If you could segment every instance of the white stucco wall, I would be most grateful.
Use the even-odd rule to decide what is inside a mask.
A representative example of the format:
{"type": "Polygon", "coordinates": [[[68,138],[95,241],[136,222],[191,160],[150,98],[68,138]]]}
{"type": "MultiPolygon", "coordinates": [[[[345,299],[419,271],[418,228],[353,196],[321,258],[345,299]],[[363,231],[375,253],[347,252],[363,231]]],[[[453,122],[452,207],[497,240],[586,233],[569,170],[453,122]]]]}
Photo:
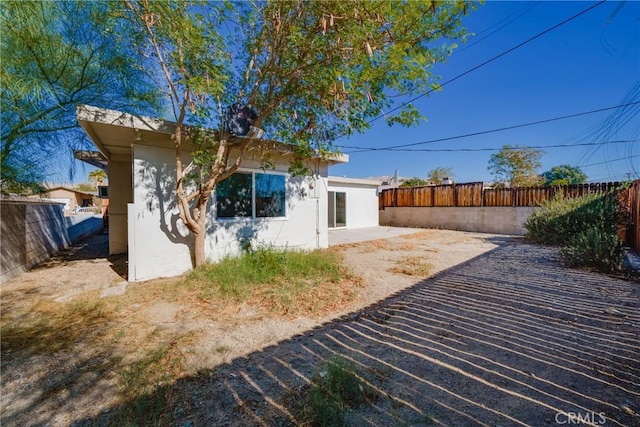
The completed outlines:
{"type": "Polygon", "coordinates": [[[109,162],[109,170],[108,174],[109,182],[109,254],[117,254],[127,252],[128,246],[128,237],[127,204],[133,202],[132,185],[132,168],[130,155],[118,160],[112,158],[109,162]]]}
{"type": "MultiPolygon", "coordinates": [[[[141,280],[178,275],[192,268],[192,257],[193,239],[179,218],[174,196],[175,182],[174,151],[139,145],[133,145],[133,204],[129,206],[129,280],[141,280]]],[[[312,165],[320,177],[315,182],[310,178],[293,178],[286,174],[286,217],[253,219],[245,218],[216,220],[215,215],[215,204],[213,196],[208,205],[207,236],[205,246],[207,257],[213,262],[240,253],[243,241],[251,240],[252,245],[270,245],[303,250],[328,247],[326,178],[327,166],[312,165]]],[[[240,171],[252,171],[263,173],[259,162],[249,159],[244,161],[240,171]]],[[[286,173],[289,165],[284,161],[275,161],[275,172],[286,173]]]]}
{"type": "MultiPolygon", "coordinates": [[[[328,191],[342,192],[346,192],[346,228],[355,228],[374,227],[379,225],[379,217],[377,187],[378,183],[373,182],[367,183],[363,180],[334,177],[328,177],[328,191]]],[[[325,217],[327,215],[325,209],[325,217]]]]}

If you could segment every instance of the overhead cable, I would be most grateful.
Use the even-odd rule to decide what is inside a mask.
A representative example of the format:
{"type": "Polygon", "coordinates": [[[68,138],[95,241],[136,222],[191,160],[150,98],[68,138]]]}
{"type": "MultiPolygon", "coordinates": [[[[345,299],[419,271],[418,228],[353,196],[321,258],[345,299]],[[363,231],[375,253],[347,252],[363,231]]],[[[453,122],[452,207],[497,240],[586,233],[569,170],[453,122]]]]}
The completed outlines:
{"type": "Polygon", "coordinates": [[[629,103],[608,107],[562,116],[521,124],[466,134],[413,143],[395,145],[384,147],[365,147],[341,145],[336,145],[336,147],[354,150],[360,150],[350,152],[353,153],[368,151],[386,151],[393,149],[422,145],[470,137],[520,128],[530,126],[577,117],[581,116],[634,105],[640,104],[640,101],[636,101],[629,103]]]}

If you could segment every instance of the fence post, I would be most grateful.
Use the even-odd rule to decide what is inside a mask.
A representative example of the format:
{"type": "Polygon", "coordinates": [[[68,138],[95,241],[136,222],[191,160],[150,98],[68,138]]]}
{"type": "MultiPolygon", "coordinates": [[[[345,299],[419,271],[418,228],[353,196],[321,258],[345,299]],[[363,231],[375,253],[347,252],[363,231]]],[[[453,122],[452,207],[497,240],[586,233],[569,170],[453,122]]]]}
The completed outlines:
{"type": "Polygon", "coordinates": [[[457,185],[459,184],[453,184],[453,205],[454,207],[458,207],[457,192],[457,185]]]}

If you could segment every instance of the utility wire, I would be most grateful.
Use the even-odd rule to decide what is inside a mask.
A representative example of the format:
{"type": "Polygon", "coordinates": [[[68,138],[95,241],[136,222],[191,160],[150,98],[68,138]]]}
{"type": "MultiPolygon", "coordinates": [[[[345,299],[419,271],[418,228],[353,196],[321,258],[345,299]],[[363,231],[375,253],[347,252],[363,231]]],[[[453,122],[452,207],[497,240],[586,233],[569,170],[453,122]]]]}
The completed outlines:
{"type": "Polygon", "coordinates": [[[640,157],[640,155],[632,155],[628,156],[614,159],[612,159],[602,162],[594,163],[586,165],[578,166],[581,168],[585,168],[598,165],[606,164],[618,161],[628,160],[632,158],[640,157]]]}
{"type": "Polygon", "coordinates": [[[370,151],[385,151],[394,150],[400,148],[422,145],[452,140],[487,134],[546,123],[556,121],[587,115],[609,110],[640,104],[640,101],[630,102],[630,103],[593,110],[557,117],[505,127],[477,132],[461,135],[430,140],[419,142],[377,148],[371,147],[366,147],[339,145],[337,147],[348,149],[357,150],[348,153],[356,153],[370,151]]]}
{"type": "Polygon", "coordinates": [[[534,7],[538,5],[540,1],[528,4],[518,11],[513,13],[507,17],[492,25],[476,34],[474,38],[471,38],[471,42],[466,44],[462,47],[456,49],[455,53],[459,54],[461,52],[474,46],[490,37],[514,22],[527,13],[534,7]],[[490,31],[487,35],[483,34],[490,31]]]}
{"type": "MultiPolygon", "coordinates": [[[[623,143],[632,143],[639,142],[640,139],[628,139],[626,140],[617,140],[597,142],[566,144],[545,145],[539,146],[520,146],[512,147],[512,149],[530,148],[534,149],[565,148],[581,146],[596,146],[623,143]]],[[[395,149],[380,149],[376,151],[397,152],[470,152],[493,151],[500,151],[504,148],[491,148],[488,147],[484,148],[470,148],[426,149],[409,149],[405,148],[395,149]]]]}
{"type": "MultiPolygon", "coordinates": [[[[603,0],[593,5],[592,5],[578,13],[543,31],[513,47],[472,68],[445,82],[438,86],[442,87],[457,80],[470,73],[516,50],[525,45],[571,21],[588,12],[598,6],[602,5],[607,0],[603,0]]],[[[369,124],[384,117],[388,114],[394,112],[415,101],[435,91],[433,90],[427,90],[427,91],[392,109],[368,121],[369,124]]],[[[338,138],[345,136],[347,134],[342,134],[338,138]]]]}

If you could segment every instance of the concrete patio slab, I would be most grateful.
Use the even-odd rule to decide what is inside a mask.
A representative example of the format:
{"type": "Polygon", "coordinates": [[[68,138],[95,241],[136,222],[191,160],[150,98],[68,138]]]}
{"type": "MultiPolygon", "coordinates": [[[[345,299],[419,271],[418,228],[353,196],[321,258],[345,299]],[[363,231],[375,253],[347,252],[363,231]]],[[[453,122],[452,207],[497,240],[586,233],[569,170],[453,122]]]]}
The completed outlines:
{"type": "Polygon", "coordinates": [[[372,227],[352,229],[335,229],[329,230],[329,245],[332,246],[351,243],[395,237],[403,235],[416,233],[425,230],[422,228],[411,228],[399,227],[379,226],[377,227],[372,227]]]}

